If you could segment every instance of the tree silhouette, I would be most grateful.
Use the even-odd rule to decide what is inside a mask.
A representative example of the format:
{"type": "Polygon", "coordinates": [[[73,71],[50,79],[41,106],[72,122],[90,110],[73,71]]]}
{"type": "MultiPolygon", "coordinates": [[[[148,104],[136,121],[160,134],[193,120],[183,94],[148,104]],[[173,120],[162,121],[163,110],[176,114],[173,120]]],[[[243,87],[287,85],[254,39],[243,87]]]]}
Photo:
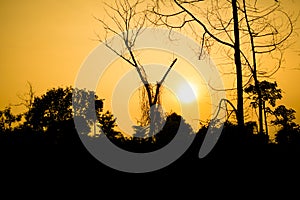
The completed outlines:
{"type": "Polygon", "coordinates": [[[32,84],[29,82],[27,82],[27,84],[29,88],[28,87],[28,92],[25,93],[21,95],[18,95],[18,98],[22,101],[18,104],[14,105],[15,106],[25,106],[27,109],[27,111],[31,109],[34,101],[35,96],[35,92],[34,92],[32,84]]]}
{"type": "Polygon", "coordinates": [[[73,142],[75,136],[74,131],[74,127],[72,109],[72,87],[67,87],[65,88],[53,88],[49,90],[44,94],[39,97],[36,95],[30,109],[25,114],[25,121],[23,127],[24,130],[33,132],[33,134],[46,138],[45,142],[50,144],[54,143],[58,144],[62,143],[73,142]]]}
{"type": "Polygon", "coordinates": [[[21,121],[22,115],[14,115],[11,111],[11,107],[7,107],[3,110],[0,110],[0,133],[12,132],[14,129],[13,124],[21,121]]]}
{"type": "Polygon", "coordinates": [[[117,126],[116,123],[116,118],[108,111],[104,112],[106,113],[97,113],[97,117],[99,124],[100,129],[101,127],[100,133],[104,134],[111,140],[120,140],[124,139],[124,137],[122,133],[113,129],[117,126]]]}
{"type": "MultiPolygon", "coordinates": [[[[220,48],[215,48],[218,54],[225,52],[224,59],[230,59],[229,65],[235,64],[236,85],[237,99],[237,120],[240,128],[244,126],[244,118],[243,87],[249,83],[253,77],[258,96],[259,120],[259,126],[260,132],[263,132],[262,119],[262,103],[260,91],[258,88],[259,76],[269,77],[277,71],[281,64],[282,58],[282,52],[287,45],[287,40],[291,35],[294,29],[291,17],[281,7],[279,2],[275,2],[270,5],[264,5],[257,1],[236,0],[226,1],[213,0],[209,1],[179,0],[162,1],[154,0],[154,4],[150,12],[155,15],[152,17],[148,17],[154,24],[166,26],[171,29],[183,29],[193,33],[193,36],[200,41],[202,48],[206,48],[208,52],[212,54],[212,47],[216,42],[220,48]],[[262,69],[258,71],[258,66],[257,59],[261,62],[265,59],[263,55],[278,62],[272,66],[269,61],[267,70],[262,69]],[[243,77],[249,77],[248,81],[243,81],[243,77]],[[250,73],[245,72],[248,68],[250,73]]],[[[199,57],[205,56],[204,51],[200,50],[199,57]]],[[[226,63],[222,65],[228,74],[232,74],[231,69],[229,73],[225,68],[226,63]]]]}
{"type": "MultiPolygon", "coordinates": [[[[177,133],[179,126],[183,126],[183,130],[187,137],[193,136],[193,130],[180,115],[173,113],[167,115],[165,127],[153,137],[148,138],[134,137],[125,137],[119,132],[115,130],[116,120],[110,112],[103,112],[103,106],[104,100],[97,97],[93,91],[79,90],[68,87],[64,88],[53,88],[40,96],[35,96],[31,109],[26,114],[14,115],[9,107],[0,111],[0,149],[1,159],[7,169],[16,166],[23,172],[25,165],[27,174],[29,169],[35,172],[38,165],[43,170],[50,165],[50,170],[65,168],[64,173],[72,166],[72,169],[85,170],[94,174],[95,169],[100,169],[105,175],[118,174],[122,173],[110,169],[95,160],[86,150],[79,139],[78,134],[83,134],[97,144],[103,137],[107,137],[115,144],[125,150],[140,153],[155,151],[168,145],[177,133]],[[74,126],[73,117],[80,117],[87,130],[78,133],[74,126]],[[96,137],[87,136],[94,127],[99,127],[107,133],[100,132],[96,137]],[[93,106],[94,119],[86,107],[93,106]],[[83,105],[77,110],[71,105],[83,105]],[[77,98],[72,102],[70,95],[77,98]],[[54,165],[61,166],[53,169],[54,165]]],[[[237,125],[228,121],[224,125],[223,132],[213,150],[203,159],[198,158],[199,150],[206,135],[209,124],[205,124],[198,131],[192,144],[180,158],[169,166],[156,172],[143,175],[162,175],[167,173],[177,175],[183,171],[185,176],[187,172],[194,176],[200,175],[203,179],[203,174],[213,167],[218,170],[222,163],[226,168],[220,171],[228,173],[228,168],[234,172],[236,168],[242,166],[244,171],[250,164],[249,171],[254,172],[261,172],[262,168],[275,168],[273,164],[282,161],[289,164],[287,168],[290,173],[293,162],[299,157],[300,133],[300,126],[294,122],[296,112],[281,105],[269,112],[275,116],[272,124],[281,127],[276,136],[276,143],[261,143],[260,138],[256,138],[257,127],[255,122],[245,123],[245,134],[241,134],[237,125]],[[243,167],[243,161],[247,161],[243,167]]],[[[281,167],[277,174],[283,170],[281,167]]],[[[215,126],[216,130],[221,127],[215,126]]]]}
{"type": "MultiPolygon", "coordinates": [[[[263,81],[261,82],[256,82],[255,85],[250,84],[250,85],[245,88],[244,91],[249,94],[248,98],[252,100],[249,104],[254,108],[258,108],[261,103],[263,109],[261,114],[259,115],[263,115],[258,119],[262,120],[264,119],[266,134],[268,137],[268,128],[267,117],[267,113],[270,113],[271,108],[267,107],[266,106],[266,102],[273,107],[277,106],[276,105],[276,101],[282,98],[281,91],[282,90],[277,88],[277,84],[276,82],[272,83],[267,81],[263,81]],[[261,117],[264,116],[264,118],[261,117]]],[[[263,134],[262,130],[261,129],[258,133],[263,134]]],[[[259,125],[262,126],[262,125],[263,124],[259,125]]]]}
{"type": "MultiPolygon", "coordinates": [[[[11,113],[11,109],[8,108],[0,112],[0,123],[1,131],[15,130],[21,136],[25,137],[24,144],[26,140],[30,143],[64,144],[77,144],[79,140],[78,134],[83,134],[87,135],[93,133],[92,127],[99,126],[109,133],[113,134],[113,129],[115,124],[115,120],[109,112],[103,113],[103,99],[99,99],[97,95],[94,92],[90,91],[74,89],[71,87],[59,87],[50,89],[44,94],[40,96],[34,96],[28,111],[22,114],[16,116],[11,113]],[[14,129],[12,129],[12,124],[21,120],[22,116],[24,120],[21,124],[14,129]],[[81,123],[75,130],[74,117],[81,123]],[[92,106],[95,106],[91,109],[85,109],[92,106]]],[[[97,133],[99,136],[100,132],[97,133]]]]}
{"type": "Polygon", "coordinates": [[[57,129],[57,125],[62,122],[67,121],[72,119],[72,88],[70,87],[64,88],[66,89],[60,88],[56,89],[54,88],[48,91],[40,97],[35,97],[32,107],[25,115],[26,122],[25,125],[30,127],[33,130],[37,132],[44,132],[53,129],[57,129]]]}
{"type": "Polygon", "coordinates": [[[106,13],[109,18],[111,22],[110,23],[99,18],[96,18],[102,25],[107,35],[112,34],[116,35],[122,41],[124,48],[119,51],[112,46],[113,42],[114,41],[110,41],[106,38],[102,39],[98,36],[100,42],[102,42],[112,51],[127,63],[135,68],[139,77],[142,82],[145,95],[142,95],[142,99],[139,100],[142,102],[142,116],[140,122],[139,122],[141,126],[145,126],[150,125],[148,135],[151,136],[155,133],[155,127],[157,123],[160,124],[161,114],[161,110],[159,109],[161,88],[164,81],[177,60],[178,59],[174,59],[169,68],[165,73],[161,80],[155,84],[149,83],[143,64],[140,63],[137,57],[135,50],[135,43],[138,37],[143,30],[146,26],[146,13],[141,9],[143,6],[143,1],[137,0],[132,3],[128,0],[123,0],[121,1],[115,1],[114,5],[110,5],[106,4],[107,9],[106,13]],[[154,117],[159,116],[158,119],[154,117]],[[126,55],[127,51],[129,55],[126,55]]]}
{"type": "Polygon", "coordinates": [[[97,95],[96,96],[94,91],[88,91],[84,89],[79,89],[75,88],[73,91],[73,102],[71,102],[73,106],[74,118],[79,126],[76,127],[79,134],[86,135],[95,136],[93,135],[98,134],[96,128],[97,118],[96,114],[102,113],[103,109],[103,99],[99,99],[97,95]]]}
{"type": "Polygon", "coordinates": [[[165,146],[171,142],[172,140],[176,135],[178,131],[180,126],[187,138],[191,136],[191,134],[195,134],[192,129],[190,125],[187,123],[183,117],[175,113],[170,113],[172,114],[167,115],[165,124],[163,128],[157,133],[154,136],[150,137],[145,137],[145,134],[144,127],[138,126],[135,127],[135,134],[134,136],[127,139],[121,138],[122,142],[116,141],[115,144],[116,144],[122,148],[128,150],[128,151],[137,152],[141,153],[154,151],[164,147],[165,146]],[[141,136],[136,136],[137,134],[141,134],[141,136]]]}
{"type": "MultiPolygon", "coordinates": [[[[240,55],[241,53],[240,44],[238,10],[237,4],[237,0],[234,0],[230,3],[232,8],[232,17],[226,25],[222,23],[223,27],[219,28],[215,27],[212,22],[208,19],[208,25],[202,22],[202,20],[196,15],[198,11],[194,11],[188,8],[190,7],[199,8],[196,4],[202,1],[184,1],[175,0],[171,1],[171,6],[176,7],[177,10],[170,14],[165,14],[161,12],[161,1],[155,1],[155,5],[152,11],[158,18],[153,21],[156,25],[161,23],[172,29],[177,28],[181,29],[187,25],[193,27],[192,23],[194,22],[198,25],[204,30],[202,40],[202,46],[210,47],[209,39],[211,39],[234,50],[234,61],[236,66],[237,94],[237,110],[236,115],[238,123],[240,128],[244,128],[244,120],[243,97],[243,83],[242,64],[240,55]],[[219,33],[214,33],[215,30],[223,32],[229,36],[229,31],[225,28],[230,26],[231,32],[233,32],[234,38],[229,37],[229,42],[219,37],[219,33]],[[168,21],[173,21],[169,18],[175,18],[180,18],[175,25],[168,21]],[[211,31],[208,27],[209,25],[213,27],[211,31]]],[[[202,50],[201,50],[199,58],[201,58],[202,50]]],[[[197,35],[196,30],[192,28],[197,35]]],[[[218,9],[214,10],[214,11],[218,12],[218,9]]]]}
{"type": "MultiPolygon", "coordinates": [[[[256,0],[253,4],[244,0],[243,1],[243,11],[245,20],[247,27],[246,31],[242,29],[241,30],[246,33],[249,37],[251,48],[252,60],[250,56],[244,56],[245,61],[249,67],[254,81],[254,85],[256,89],[257,93],[257,105],[259,112],[258,116],[259,126],[259,133],[263,134],[264,130],[263,125],[263,118],[266,118],[264,94],[264,88],[260,88],[260,86],[263,86],[259,80],[259,76],[270,77],[281,67],[281,63],[283,58],[283,52],[287,45],[287,41],[291,36],[294,30],[294,23],[291,18],[291,16],[280,8],[280,3],[277,1],[273,4],[269,6],[259,6],[256,0]],[[265,54],[269,59],[275,60],[275,62],[272,70],[263,71],[258,69],[258,58],[263,59],[265,54]],[[286,21],[281,26],[274,22],[276,19],[277,23],[279,20],[286,21]],[[281,18],[277,18],[278,13],[281,18]],[[273,57],[277,54],[276,58],[273,57]]],[[[265,120],[265,125],[267,135],[268,129],[266,119],[265,120]]],[[[269,63],[266,64],[270,65],[269,63]]]]}
{"type": "Polygon", "coordinates": [[[299,145],[300,143],[300,126],[294,122],[295,118],[295,110],[286,108],[284,105],[280,105],[271,113],[275,116],[275,120],[270,121],[272,124],[280,126],[280,130],[275,134],[275,141],[279,144],[285,144],[283,145],[291,144],[295,144],[299,145]]]}
{"type": "Polygon", "coordinates": [[[112,140],[116,137],[120,137],[124,135],[114,129],[116,126],[116,119],[109,111],[103,112],[104,99],[99,99],[98,95],[95,95],[94,91],[88,91],[84,89],[73,89],[73,100],[72,104],[74,113],[74,118],[76,118],[78,125],[76,128],[79,134],[94,137],[99,137],[100,134],[105,134],[108,138],[112,140]],[[98,126],[101,129],[97,129],[98,126]]]}
{"type": "Polygon", "coordinates": [[[295,118],[295,113],[296,111],[292,109],[288,109],[283,105],[279,105],[273,112],[273,113],[276,118],[276,119],[271,122],[275,125],[280,125],[284,127],[293,126],[293,121],[295,118]]]}

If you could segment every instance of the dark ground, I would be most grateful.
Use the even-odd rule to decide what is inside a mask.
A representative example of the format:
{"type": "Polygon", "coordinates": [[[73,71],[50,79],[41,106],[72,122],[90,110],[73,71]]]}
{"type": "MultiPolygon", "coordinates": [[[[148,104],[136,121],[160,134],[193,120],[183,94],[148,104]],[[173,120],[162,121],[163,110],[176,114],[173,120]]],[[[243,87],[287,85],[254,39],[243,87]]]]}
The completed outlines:
{"type": "Polygon", "coordinates": [[[168,192],[176,192],[175,188],[180,187],[189,188],[192,186],[198,188],[222,188],[228,187],[238,191],[242,188],[248,190],[262,190],[266,192],[277,192],[286,186],[299,186],[300,177],[299,150],[291,148],[280,148],[274,145],[266,147],[259,147],[255,150],[248,151],[244,148],[224,149],[218,147],[211,153],[206,158],[200,159],[195,155],[188,153],[173,163],[166,167],[157,171],[140,174],[127,173],[118,171],[110,168],[104,165],[97,160],[83,146],[43,145],[45,146],[34,145],[14,146],[1,147],[0,153],[1,161],[1,176],[2,182],[14,186],[28,186],[33,189],[48,184],[52,187],[56,188],[73,187],[75,192],[84,188],[89,188],[96,191],[106,188],[126,188],[130,190],[155,190],[165,186],[168,192]]]}

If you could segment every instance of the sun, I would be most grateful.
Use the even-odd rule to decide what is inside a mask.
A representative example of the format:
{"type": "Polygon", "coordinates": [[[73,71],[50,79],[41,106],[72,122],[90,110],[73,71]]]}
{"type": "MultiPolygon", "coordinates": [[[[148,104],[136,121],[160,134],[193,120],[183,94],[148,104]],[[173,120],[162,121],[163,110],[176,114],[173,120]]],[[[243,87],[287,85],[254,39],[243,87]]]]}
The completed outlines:
{"type": "Polygon", "coordinates": [[[190,103],[197,100],[196,86],[188,82],[186,82],[179,84],[179,85],[176,92],[177,96],[178,97],[180,102],[185,103],[190,103]]]}

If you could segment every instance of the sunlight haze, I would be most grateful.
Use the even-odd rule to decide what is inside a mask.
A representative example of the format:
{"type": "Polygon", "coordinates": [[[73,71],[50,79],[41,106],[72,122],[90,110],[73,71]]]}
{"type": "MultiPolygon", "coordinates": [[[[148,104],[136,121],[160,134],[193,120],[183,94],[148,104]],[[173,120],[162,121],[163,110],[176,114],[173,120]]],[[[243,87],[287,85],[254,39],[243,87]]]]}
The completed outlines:
{"type": "MultiPolygon", "coordinates": [[[[21,101],[18,97],[28,91],[27,82],[31,83],[36,95],[40,95],[44,93],[49,89],[55,87],[63,87],[73,85],[81,65],[87,57],[100,42],[96,40],[100,24],[95,20],[93,16],[103,16],[104,11],[103,6],[103,2],[112,2],[101,0],[63,0],[59,1],[51,0],[36,1],[38,0],[8,1],[0,0],[0,24],[1,28],[0,37],[0,72],[1,76],[0,83],[1,84],[0,91],[1,96],[0,101],[0,110],[11,104],[16,104],[21,101]]],[[[273,79],[283,91],[283,99],[279,102],[284,104],[288,107],[296,110],[296,121],[300,123],[300,106],[299,102],[300,96],[299,88],[300,80],[300,44],[299,37],[296,33],[293,37],[293,44],[285,51],[285,58],[281,68],[273,77],[273,79]]],[[[178,90],[172,92],[177,93],[184,103],[188,103],[198,100],[200,110],[210,109],[210,102],[206,86],[199,78],[195,77],[193,71],[185,70],[186,61],[179,61],[174,67],[175,71],[188,78],[191,85],[191,89],[196,93],[194,97],[188,87],[184,84],[179,85],[178,90]]],[[[110,101],[109,93],[112,92],[112,86],[106,83],[115,81],[130,70],[130,66],[118,60],[112,64],[112,68],[108,69],[107,74],[99,83],[97,92],[100,98],[106,98],[105,107],[110,101]]],[[[143,57],[141,62],[150,63],[159,63],[168,66],[176,55],[166,55],[162,52],[159,59],[154,60],[155,56],[155,52],[149,52],[152,56],[143,57]]],[[[299,12],[300,1],[290,1],[284,7],[295,13],[299,12]]],[[[135,120],[138,116],[136,112],[134,115],[134,108],[130,107],[132,115],[130,119],[135,120]]],[[[130,101],[136,103],[138,94],[136,90],[130,101]]],[[[234,84],[234,79],[230,78],[226,81],[226,86],[234,84]]],[[[298,19],[296,24],[295,31],[299,34],[300,23],[298,19]]],[[[176,101],[172,96],[173,102],[170,99],[171,105],[176,105],[176,101]]],[[[211,55],[213,61],[217,55],[211,55]]],[[[169,104],[166,108],[172,108],[169,104]]],[[[179,106],[174,106],[175,110],[179,106]]],[[[17,110],[21,108],[13,108],[17,110]]]]}

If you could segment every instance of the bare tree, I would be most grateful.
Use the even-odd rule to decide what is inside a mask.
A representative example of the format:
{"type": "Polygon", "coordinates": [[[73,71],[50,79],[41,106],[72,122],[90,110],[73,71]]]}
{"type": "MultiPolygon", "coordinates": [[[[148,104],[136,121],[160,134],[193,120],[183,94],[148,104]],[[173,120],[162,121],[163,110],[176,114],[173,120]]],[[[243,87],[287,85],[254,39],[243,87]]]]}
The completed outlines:
{"type": "MultiPolygon", "coordinates": [[[[281,9],[280,2],[276,1],[265,2],[240,0],[228,0],[224,1],[216,0],[205,1],[201,0],[174,0],[164,1],[154,0],[154,6],[149,10],[155,15],[148,18],[155,24],[169,27],[171,29],[180,29],[187,28],[200,41],[202,48],[200,51],[199,60],[204,55],[202,49],[206,49],[210,54],[214,49],[218,53],[225,52],[224,59],[230,59],[230,64],[234,63],[235,67],[236,85],[234,89],[237,93],[237,104],[236,115],[239,127],[244,127],[244,107],[243,88],[253,80],[258,90],[259,82],[258,77],[271,77],[280,67],[282,60],[282,54],[293,31],[293,22],[288,14],[281,9]],[[264,58],[273,59],[273,66],[269,63],[265,67],[263,62],[264,58]],[[218,48],[211,48],[216,43],[218,48]],[[164,9],[167,7],[173,9],[164,9]],[[259,71],[258,66],[262,68],[259,71]]],[[[259,105],[259,122],[260,132],[263,132],[262,117],[263,102],[260,100],[259,105]]],[[[261,100],[260,91],[258,95],[261,100]]]]}
{"type": "Polygon", "coordinates": [[[141,125],[148,125],[152,122],[149,121],[155,122],[154,116],[157,114],[158,109],[156,109],[159,102],[159,98],[161,90],[161,87],[168,74],[178,59],[174,59],[165,73],[161,80],[154,84],[148,83],[147,75],[143,65],[139,62],[138,57],[135,52],[135,44],[138,37],[142,32],[146,26],[146,15],[143,2],[142,0],[136,0],[132,1],[128,0],[120,0],[122,1],[115,0],[113,5],[106,4],[106,14],[109,18],[110,22],[99,18],[94,17],[100,22],[103,27],[105,31],[106,35],[103,40],[99,35],[98,37],[100,42],[104,43],[107,47],[122,59],[135,68],[142,83],[147,99],[141,99],[142,103],[142,111],[143,113],[141,125]],[[108,41],[108,35],[112,34],[120,38],[124,46],[120,52],[112,47],[112,41],[108,41]],[[144,101],[148,101],[145,105],[144,101]]]}
{"type": "Polygon", "coordinates": [[[28,87],[28,92],[21,94],[18,95],[18,97],[21,101],[20,103],[11,105],[12,106],[22,106],[26,107],[27,111],[29,111],[32,107],[34,102],[35,96],[35,92],[34,92],[32,84],[29,82],[27,82],[27,84],[29,88],[28,87]]]}
{"type": "Polygon", "coordinates": [[[294,22],[289,14],[281,9],[280,2],[277,1],[270,5],[266,6],[259,6],[257,0],[252,2],[247,2],[243,0],[243,5],[240,12],[244,13],[244,19],[246,23],[246,29],[241,29],[244,34],[249,36],[249,45],[251,46],[250,50],[252,57],[243,56],[251,70],[256,92],[257,92],[258,105],[259,115],[258,113],[259,129],[259,133],[264,134],[264,126],[263,121],[265,121],[266,135],[268,135],[267,121],[265,113],[264,92],[258,77],[262,76],[264,78],[271,77],[276,72],[277,72],[282,62],[284,49],[288,46],[287,40],[291,37],[294,29],[294,22]],[[262,59],[262,57],[266,55],[270,58],[274,58],[273,54],[277,54],[280,56],[274,59],[275,61],[274,66],[269,71],[258,70],[258,65],[257,60],[262,59]]]}
{"type": "MultiPolygon", "coordinates": [[[[175,9],[173,13],[164,14],[162,10],[162,5],[167,4],[157,0],[156,0],[155,5],[152,9],[152,13],[154,13],[157,17],[151,21],[158,25],[164,25],[172,29],[181,29],[187,26],[192,30],[197,38],[201,35],[201,44],[202,48],[206,47],[209,51],[213,43],[211,42],[217,42],[227,48],[234,50],[234,58],[236,74],[237,100],[237,105],[236,114],[239,127],[244,128],[243,94],[242,64],[240,56],[241,55],[240,50],[239,22],[238,9],[236,0],[233,0],[230,5],[230,8],[232,8],[232,12],[231,17],[227,22],[221,18],[220,13],[217,13],[220,27],[218,27],[209,19],[209,15],[218,10],[207,10],[206,16],[203,13],[204,13],[200,6],[202,0],[172,0],[169,2],[174,9],[175,9]],[[202,32],[198,32],[197,26],[201,26],[202,32]],[[206,21],[205,23],[202,19],[206,17],[206,21]],[[172,18],[176,18],[177,20],[172,20],[172,18]],[[197,15],[202,13],[202,16],[197,15]]],[[[220,6],[218,1],[213,1],[212,0],[212,6],[220,7],[220,6]],[[218,4],[215,5],[213,4],[214,2],[218,4]]],[[[201,49],[199,58],[201,58],[203,52],[201,49]]]]}

